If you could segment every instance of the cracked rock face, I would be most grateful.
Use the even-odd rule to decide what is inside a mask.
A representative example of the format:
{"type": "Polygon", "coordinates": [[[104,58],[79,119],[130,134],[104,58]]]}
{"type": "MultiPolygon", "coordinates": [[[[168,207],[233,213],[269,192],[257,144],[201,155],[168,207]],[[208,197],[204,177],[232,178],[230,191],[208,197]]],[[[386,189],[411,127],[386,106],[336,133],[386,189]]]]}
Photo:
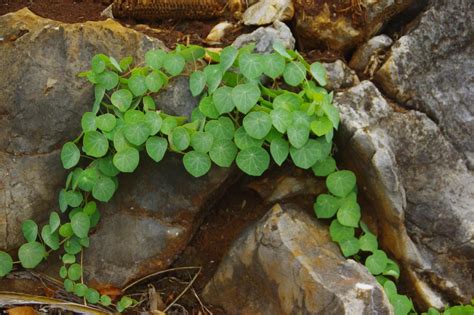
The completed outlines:
{"type": "Polygon", "coordinates": [[[436,122],[442,131],[453,144],[457,150],[463,153],[470,169],[474,170],[474,104],[472,100],[474,96],[474,47],[474,23],[472,18],[474,11],[474,3],[469,0],[460,0],[456,1],[443,0],[435,2],[422,14],[418,23],[414,29],[400,39],[392,46],[389,58],[376,74],[376,81],[389,96],[406,105],[425,113],[436,122]]]}
{"type": "Polygon", "coordinates": [[[207,302],[221,307],[229,314],[361,314],[394,314],[382,289],[377,282],[364,267],[352,260],[345,260],[337,247],[330,239],[326,226],[291,205],[281,207],[278,203],[256,225],[251,227],[238,238],[221,263],[215,275],[205,288],[203,296],[207,302]]]}
{"type": "Polygon", "coordinates": [[[263,25],[270,24],[276,21],[287,21],[292,19],[294,14],[294,8],[292,0],[261,0],[248,8],[244,13],[242,17],[242,20],[245,25],[263,25]]]}
{"type": "Polygon", "coordinates": [[[388,250],[401,264],[404,276],[409,283],[408,287],[415,291],[419,305],[442,307],[446,301],[468,303],[474,294],[474,265],[472,259],[474,252],[474,177],[463,162],[462,155],[458,153],[437,125],[425,114],[415,111],[407,111],[388,104],[374,85],[367,80],[357,86],[335,95],[335,102],[341,113],[341,124],[337,141],[340,155],[346,166],[356,172],[359,185],[372,205],[370,213],[377,218],[379,235],[384,249],[388,250]]]}

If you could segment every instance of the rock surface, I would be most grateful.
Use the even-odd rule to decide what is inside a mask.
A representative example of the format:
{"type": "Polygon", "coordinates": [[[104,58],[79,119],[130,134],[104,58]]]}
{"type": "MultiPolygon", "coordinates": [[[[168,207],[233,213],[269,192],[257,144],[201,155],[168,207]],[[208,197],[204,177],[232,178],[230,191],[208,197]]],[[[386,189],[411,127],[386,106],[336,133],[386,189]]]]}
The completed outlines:
{"type": "Polygon", "coordinates": [[[0,67],[7,75],[0,76],[0,162],[0,248],[11,249],[19,245],[22,240],[20,228],[22,220],[33,217],[40,220],[45,219],[56,206],[58,189],[64,182],[66,171],[62,169],[59,157],[60,149],[64,142],[77,136],[80,130],[80,118],[83,112],[89,109],[93,102],[93,89],[85,80],[77,78],[77,74],[87,68],[93,55],[100,52],[113,55],[118,58],[129,55],[142,57],[148,49],[162,46],[161,42],[147,37],[110,20],[103,22],[89,22],[81,24],[65,24],[38,17],[27,9],[23,9],[17,12],[0,17],[0,67]]]}
{"type": "Polygon", "coordinates": [[[295,40],[290,29],[289,29],[287,25],[279,21],[275,21],[271,26],[265,27],[261,27],[249,34],[245,34],[241,35],[234,41],[232,45],[239,48],[247,44],[254,43],[256,44],[255,52],[264,53],[269,53],[273,51],[272,45],[276,41],[282,42],[284,46],[288,49],[294,49],[295,45],[295,40]]]}
{"type": "Polygon", "coordinates": [[[389,58],[381,68],[376,75],[376,80],[387,94],[398,101],[423,112],[436,121],[442,131],[458,150],[464,154],[470,168],[474,170],[474,105],[472,101],[474,94],[474,43],[472,39],[474,35],[474,23],[472,17],[474,10],[474,4],[468,0],[451,1],[447,0],[435,1],[422,16],[417,26],[410,32],[398,40],[391,49],[389,58]]]}
{"type": "Polygon", "coordinates": [[[390,252],[401,265],[409,287],[416,292],[418,304],[422,306],[433,305],[441,308],[444,302],[469,302],[474,293],[474,266],[472,259],[474,252],[474,175],[466,168],[461,156],[446,138],[436,124],[424,114],[416,111],[405,111],[387,103],[375,86],[370,81],[364,81],[359,85],[335,95],[335,102],[341,111],[341,125],[338,135],[339,156],[347,167],[355,171],[362,190],[372,205],[372,213],[377,219],[382,247],[390,252]]]}
{"type": "Polygon", "coordinates": [[[352,56],[350,61],[349,66],[360,74],[367,77],[371,78],[379,66],[380,60],[391,45],[392,45],[393,41],[389,36],[383,34],[381,35],[375,36],[359,47],[357,49],[352,56]]]}
{"type": "Polygon", "coordinates": [[[346,260],[340,253],[338,248],[329,238],[327,227],[290,205],[285,206],[275,205],[256,225],[251,227],[238,238],[220,265],[216,273],[205,289],[203,295],[206,301],[223,308],[229,314],[392,314],[391,307],[382,289],[364,267],[352,260],[346,260]]]}
{"type": "Polygon", "coordinates": [[[263,25],[270,24],[276,21],[287,21],[292,19],[294,14],[294,8],[292,0],[261,0],[248,8],[244,13],[242,17],[242,20],[245,25],[263,25]]]}
{"type": "Polygon", "coordinates": [[[322,63],[325,69],[327,74],[327,85],[324,87],[329,90],[334,90],[347,88],[355,85],[359,83],[359,79],[353,70],[347,66],[344,62],[340,60],[336,60],[335,62],[329,63],[322,63]]]}
{"type": "Polygon", "coordinates": [[[307,0],[295,0],[295,15],[296,35],[302,44],[306,49],[329,49],[334,51],[345,52],[366,40],[372,36],[380,30],[384,23],[389,21],[391,17],[407,8],[414,0],[403,0],[399,1],[391,0],[373,0],[341,1],[323,0],[319,1],[307,0]]]}

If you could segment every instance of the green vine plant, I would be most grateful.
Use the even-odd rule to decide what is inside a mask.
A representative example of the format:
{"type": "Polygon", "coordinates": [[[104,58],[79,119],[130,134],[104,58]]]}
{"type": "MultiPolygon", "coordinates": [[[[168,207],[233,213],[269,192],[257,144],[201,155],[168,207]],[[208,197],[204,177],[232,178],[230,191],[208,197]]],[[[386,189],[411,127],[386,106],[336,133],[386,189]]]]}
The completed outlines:
{"type": "MultiPolygon", "coordinates": [[[[324,88],[327,78],[323,65],[318,62],[310,64],[296,51],[286,49],[278,42],[273,45],[274,53],[261,55],[254,52],[254,44],[238,49],[229,45],[219,53],[207,51],[203,47],[178,45],[174,51],[153,50],[146,52],[144,64],[131,68],[133,61],[130,56],[120,60],[100,54],[93,57],[90,70],[79,74],[95,85],[95,100],[91,111],[84,113],[81,120],[82,134],[62,147],[61,160],[64,168],[71,170],[59,195],[59,212],[51,212],[48,223],[41,228],[32,220],[25,221],[21,228],[26,241],[18,250],[19,261],[14,262],[8,253],[0,251],[0,276],[6,276],[17,263],[27,269],[35,268],[53,251],[64,249],[59,275],[63,280],[65,290],[85,299],[88,303],[112,306],[112,299],[83,282],[82,251],[89,246],[89,235],[100,220],[98,204],[108,202],[117,190],[119,173],[133,173],[146,153],[153,161],[160,162],[168,151],[181,154],[184,167],[192,176],[199,177],[208,173],[213,163],[226,169],[234,163],[247,175],[260,176],[270,166],[271,160],[281,166],[289,157],[298,168],[313,170],[315,176],[325,177],[328,193],[319,195],[313,205],[317,218],[330,220],[330,236],[339,246],[345,257],[351,257],[364,264],[383,287],[397,315],[414,312],[413,302],[406,296],[398,293],[395,283],[400,274],[399,266],[380,248],[376,237],[361,220],[361,211],[357,200],[356,177],[350,170],[338,170],[332,154],[333,136],[339,125],[339,112],[332,103],[333,95],[324,88]],[[191,95],[200,98],[199,106],[194,109],[190,118],[170,115],[158,109],[153,97],[177,76],[188,76],[191,95]]],[[[120,313],[138,302],[125,295],[114,305],[120,313]]]]}

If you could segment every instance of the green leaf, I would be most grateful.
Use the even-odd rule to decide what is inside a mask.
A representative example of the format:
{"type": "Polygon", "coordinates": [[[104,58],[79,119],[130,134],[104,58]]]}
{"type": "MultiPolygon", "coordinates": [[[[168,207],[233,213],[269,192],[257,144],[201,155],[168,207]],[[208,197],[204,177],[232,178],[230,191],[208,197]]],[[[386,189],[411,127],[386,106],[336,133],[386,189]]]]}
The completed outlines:
{"type": "Polygon", "coordinates": [[[344,241],[340,242],[340,244],[341,250],[344,256],[347,257],[352,256],[358,253],[360,249],[358,239],[357,239],[354,237],[346,239],[344,241]]]}
{"type": "Polygon", "coordinates": [[[129,147],[117,152],[114,156],[113,159],[113,163],[118,170],[125,173],[132,173],[137,167],[139,163],[139,151],[134,148],[129,147]]]}
{"type": "MultiPolygon", "coordinates": [[[[145,80],[145,84],[147,89],[154,93],[158,92],[162,87],[164,83],[163,77],[158,72],[154,71],[152,72],[146,76],[145,80]]],[[[130,86],[130,81],[129,84],[130,86]]]]}
{"type": "Polygon", "coordinates": [[[308,141],[309,137],[309,127],[303,124],[293,124],[288,127],[287,132],[288,138],[291,145],[297,149],[299,149],[303,147],[308,141]]]}
{"type": "Polygon", "coordinates": [[[68,204],[66,198],[66,191],[63,189],[62,189],[59,194],[58,203],[59,203],[59,207],[61,211],[61,212],[65,212],[67,210],[68,204]]]}
{"type": "Polygon", "coordinates": [[[36,223],[32,220],[25,220],[22,224],[22,231],[23,235],[27,242],[32,242],[36,240],[38,233],[38,227],[36,223]]]}
{"type": "Polygon", "coordinates": [[[148,138],[151,132],[151,131],[148,125],[143,123],[144,122],[136,122],[134,123],[126,123],[126,124],[123,130],[124,135],[127,140],[131,143],[138,146],[144,143],[148,138]]]}
{"type": "Polygon", "coordinates": [[[292,59],[292,58],[288,53],[286,49],[282,43],[281,41],[275,41],[272,46],[275,51],[280,55],[288,59],[292,59]]]}
{"type": "Polygon", "coordinates": [[[292,124],[297,125],[301,124],[309,128],[310,126],[310,119],[311,119],[305,112],[298,110],[296,110],[291,113],[292,120],[292,124]]]}
{"type": "Polygon", "coordinates": [[[160,49],[155,49],[157,50],[152,50],[148,51],[145,55],[145,58],[146,64],[150,67],[155,70],[159,70],[162,66],[167,53],[160,49]]]}
{"type": "Polygon", "coordinates": [[[100,303],[105,306],[107,306],[111,305],[112,301],[110,297],[105,295],[102,295],[100,298],[100,303]]]}
{"type": "Polygon", "coordinates": [[[82,117],[81,120],[81,126],[84,132],[93,131],[97,130],[96,129],[96,116],[94,113],[90,112],[85,112],[82,117]]]}
{"type": "Polygon", "coordinates": [[[92,111],[95,115],[99,110],[100,108],[100,104],[105,94],[105,88],[99,85],[96,85],[94,88],[94,94],[95,98],[94,103],[92,109],[92,111]]]}
{"type": "Polygon", "coordinates": [[[13,267],[13,261],[10,255],[5,252],[1,251],[0,252],[0,277],[3,277],[12,271],[13,267]]]}
{"type": "Polygon", "coordinates": [[[251,147],[241,151],[237,154],[236,161],[237,166],[243,171],[247,174],[253,176],[258,176],[262,175],[265,170],[269,168],[270,157],[268,153],[265,149],[258,147],[251,147]]]}
{"type": "Polygon", "coordinates": [[[149,138],[146,143],[146,150],[149,156],[156,162],[158,162],[162,160],[166,151],[168,147],[168,143],[166,139],[161,137],[154,136],[149,138]]]}
{"type": "Polygon", "coordinates": [[[232,100],[235,105],[240,112],[247,114],[256,104],[261,96],[261,92],[257,84],[250,83],[245,84],[240,84],[233,88],[232,93],[232,100]]]}
{"type": "Polygon", "coordinates": [[[203,153],[195,151],[190,151],[183,156],[183,163],[185,168],[191,175],[195,177],[199,177],[204,175],[210,170],[211,166],[211,161],[209,157],[206,153],[203,153]]]}
{"type": "Polygon", "coordinates": [[[297,94],[289,92],[285,92],[280,95],[277,96],[273,101],[273,108],[276,109],[284,109],[290,112],[294,111],[299,110],[302,103],[302,99],[297,94]]]}
{"type": "Polygon", "coordinates": [[[59,227],[59,235],[61,235],[63,237],[69,237],[73,235],[75,233],[72,230],[71,223],[65,223],[59,227]]]}
{"type": "Polygon", "coordinates": [[[98,303],[100,299],[100,295],[98,291],[94,289],[90,288],[88,288],[85,294],[86,301],[92,304],[94,304],[98,303]]]}
{"type": "Polygon", "coordinates": [[[239,149],[242,150],[252,147],[261,147],[263,143],[263,140],[259,140],[254,138],[247,134],[244,128],[245,127],[239,127],[235,133],[234,136],[234,142],[239,149]]]}
{"type": "Polygon", "coordinates": [[[89,216],[91,216],[97,211],[97,207],[96,202],[92,201],[90,201],[84,206],[83,211],[83,212],[89,216]]]}
{"type": "Polygon", "coordinates": [[[285,69],[286,62],[285,60],[280,54],[276,53],[271,53],[273,54],[266,55],[264,58],[264,74],[271,78],[275,80],[278,77],[282,75],[285,69]]]}
{"type": "Polygon", "coordinates": [[[205,87],[206,83],[206,77],[205,73],[199,70],[197,70],[190,75],[190,79],[189,83],[191,92],[193,96],[197,96],[202,93],[205,87]]]}
{"type": "Polygon", "coordinates": [[[211,160],[216,164],[221,167],[230,167],[235,158],[237,154],[237,148],[233,142],[229,140],[221,139],[215,139],[214,143],[209,153],[211,160]]]}
{"type": "Polygon", "coordinates": [[[356,201],[352,200],[348,200],[344,202],[343,202],[337,214],[338,221],[343,225],[353,227],[358,227],[361,216],[360,209],[360,207],[356,201]]]}
{"type": "Polygon", "coordinates": [[[136,96],[140,96],[144,95],[147,92],[146,77],[140,74],[133,74],[128,80],[128,87],[131,92],[136,96]]]}
{"type": "Polygon", "coordinates": [[[380,274],[386,269],[388,262],[388,258],[384,251],[380,250],[375,250],[372,255],[368,256],[365,262],[365,265],[371,274],[376,275],[380,274]]]}
{"type": "Polygon", "coordinates": [[[97,83],[103,87],[107,90],[110,90],[116,87],[119,82],[119,77],[116,72],[109,71],[105,71],[102,73],[97,75],[96,77],[97,83]]]}
{"type": "Polygon", "coordinates": [[[273,126],[281,133],[285,133],[292,122],[292,116],[290,112],[285,109],[281,108],[278,108],[271,111],[270,114],[273,126]]]}
{"type": "Polygon", "coordinates": [[[65,194],[66,201],[69,206],[73,207],[77,207],[82,203],[83,199],[83,197],[81,193],[77,191],[67,191],[65,194]]]}
{"type": "Polygon", "coordinates": [[[130,307],[133,303],[133,300],[130,298],[126,296],[123,296],[119,302],[117,304],[117,309],[119,312],[123,312],[126,308],[130,307]]]}
{"type": "Polygon", "coordinates": [[[195,151],[202,153],[206,153],[209,152],[212,147],[214,141],[214,137],[211,133],[207,132],[198,131],[191,136],[191,145],[195,151]]]}
{"type": "Polygon", "coordinates": [[[187,130],[183,127],[176,127],[172,132],[169,138],[171,146],[178,151],[184,151],[190,144],[190,136],[187,130]]]}
{"type": "Polygon", "coordinates": [[[306,144],[302,147],[298,149],[293,147],[290,148],[290,154],[292,159],[296,166],[305,169],[312,167],[317,161],[322,159],[326,157],[329,153],[331,145],[320,139],[315,140],[313,139],[309,139],[306,144]]]}
{"type": "Polygon", "coordinates": [[[125,89],[121,89],[116,91],[111,95],[111,100],[112,104],[116,107],[122,112],[124,112],[129,109],[133,99],[133,95],[132,94],[129,90],[125,89]]]}
{"type": "Polygon", "coordinates": [[[340,202],[339,199],[327,194],[320,194],[317,198],[315,203],[313,207],[317,217],[318,218],[322,219],[331,218],[335,215],[340,206],[340,202]]]}
{"type": "Polygon", "coordinates": [[[64,282],[64,287],[66,291],[67,292],[72,293],[74,290],[74,283],[73,281],[69,279],[65,279],[64,282]]]}
{"type": "Polygon", "coordinates": [[[218,88],[213,94],[212,98],[213,98],[214,105],[220,115],[231,112],[234,108],[235,106],[232,100],[232,88],[227,86],[225,86],[218,88]]]}
{"type": "Polygon", "coordinates": [[[84,297],[88,289],[88,287],[84,284],[80,283],[76,283],[74,286],[74,294],[78,296],[79,297],[84,297]]]}
{"type": "Polygon", "coordinates": [[[90,227],[90,219],[88,215],[83,212],[78,212],[71,220],[71,224],[74,234],[81,238],[86,237],[87,237],[90,227]]]}
{"type": "Polygon", "coordinates": [[[325,116],[322,116],[311,122],[311,130],[318,136],[322,136],[328,133],[333,129],[333,125],[331,121],[325,116]]]}
{"type": "Polygon", "coordinates": [[[377,239],[375,235],[371,233],[365,233],[365,234],[361,236],[359,240],[360,248],[360,249],[364,251],[368,251],[372,252],[376,251],[378,247],[378,243],[377,239]]]}
{"type": "MultiPolygon", "coordinates": [[[[398,294],[389,299],[394,309],[394,314],[397,315],[404,315],[409,314],[413,307],[413,303],[411,301],[407,296],[403,295],[398,295],[398,294]]],[[[471,311],[464,313],[466,315],[474,314],[471,311]]],[[[463,315],[463,313],[458,313],[460,314],[455,314],[458,315],[463,315]]],[[[455,315],[454,311],[451,315],[455,315]]],[[[449,315],[446,312],[444,314],[449,315]]]]}
{"type": "Polygon", "coordinates": [[[249,53],[245,53],[240,55],[239,60],[239,67],[240,71],[246,78],[251,79],[255,79],[262,75],[264,68],[264,61],[262,56],[258,54],[249,53]]]}
{"type": "Polygon", "coordinates": [[[111,64],[117,71],[122,72],[122,69],[119,63],[114,57],[110,56],[109,55],[109,59],[111,64]]]}
{"type": "Polygon", "coordinates": [[[213,97],[207,96],[202,98],[199,104],[199,110],[207,117],[211,118],[216,119],[219,117],[219,113],[213,101],[213,97]]]}
{"type": "Polygon", "coordinates": [[[321,86],[325,86],[327,83],[326,77],[327,79],[326,71],[324,67],[321,63],[317,62],[314,63],[310,65],[310,71],[313,77],[318,83],[321,86]]]}
{"type": "Polygon", "coordinates": [[[177,54],[171,53],[166,56],[163,62],[163,66],[164,68],[170,75],[175,76],[179,75],[183,70],[185,65],[185,60],[182,56],[177,54]]]}
{"type": "Polygon", "coordinates": [[[80,173],[78,180],[78,185],[80,189],[89,192],[90,190],[91,192],[94,185],[98,179],[100,175],[96,168],[92,168],[90,167],[80,173]]]}
{"type": "Polygon", "coordinates": [[[51,212],[49,219],[49,224],[51,228],[51,232],[53,232],[57,230],[59,228],[60,224],[60,218],[57,212],[51,212]]]}
{"type": "Polygon", "coordinates": [[[335,195],[339,197],[344,197],[348,195],[355,187],[356,183],[356,178],[353,172],[345,170],[341,171],[338,171],[328,176],[326,180],[326,184],[330,192],[335,195]]]}
{"type": "Polygon", "coordinates": [[[384,271],[383,270],[383,275],[390,276],[394,277],[394,278],[398,279],[400,275],[400,270],[398,264],[394,261],[390,259],[388,259],[388,263],[384,271]]]}
{"type": "Polygon", "coordinates": [[[68,278],[73,281],[76,281],[80,279],[81,278],[82,270],[81,266],[79,264],[75,263],[76,264],[72,264],[68,269],[68,278]]]}
{"type": "Polygon", "coordinates": [[[106,67],[106,62],[104,58],[102,58],[107,56],[100,54],[98,54],[93,57],[91,61],[92,71],[95,73],[100,73],[104,71],[106,67]]]}
{"type": "Polygon", "coordinates": [[[274,160],[277,165],[281,166],[286,159],[287,159],[289,152],[289,145],[287,141],[281,138],[276,138],[271,141],[270,150],[270,152],[274,160]]]}
{"type": "Polygon", "coordinates": [[[306,69],[304,65],[300,62],[292,62],[288,64],[287,64],[284,71],[283,76],[285,82],[291,86],[297,86],[303,82],[305,80],[306,76],[306,69]]]}
{"type": "Polygon", "coordinates": [[[337,129],[340,121],[339,113],[338,109],[334,106],[328,103],[324,103],[322,107],[322,108],[324,112],[328,118],[332,123],[334,128],[337,129]]]}
{"type": "Polygon", "coordinates": [[[67,268],[64,266],[63,265],[60,269],[59,273],[61,278],[64,279],[67,277],[67,268]]]}
{"type": "Polygon", "coordinates": [[[335,171],[336,169],[336,162],[333,157],[328,157],[324,159],[316,162],[312,167],[313,172],[315,176],[320,176],[324,177],[329,175],[335,171]]]}
{"type": "Polygon", "coordinates": [[[270,115],[264,112],[257,111],[259,112],[252,112],[246,115],[243,120],[243,126],[248,134],[252,137],[256,139],[263,139],[269,133],[272,126],[272,121],[270,115]]]}
{"type": "Polygon", "coordinates": [[[345,240],[350,239],[354,237],[355,231],[355,229],[351,227],[347,227],[340,224],[337,220],[333,220],[330,226],[330,235],[333,241],[337,242],[341,242],[345,240]]]}
{"type": "Polygon", "coordinates": [[[145,111],[152,111],[156,110],[156,106],[155,102],[151,96],[144,96],[143,99],[143,107],[145,111]]]}
{"type": "Polygon", "coordinates": [[[115,183],[111,178],[107,177],[101,177],[95,184],[92,191],[92,196],[99,201],[105,202],[109,201],[112,197],[116,189],[116,187],[115,183]]]}
{"type": "Polygon", "coordinates": [[[174,117],[170,116],[165,118],[164,119],[161,128],[161,132],[166,135],[170,135],[173,130],[177,127],[178,123],[177,119],[174,117]]]}
{"type": "Polygon", "coordinates": [[[69,169],[75,166],[76,166],[79,161],[80,157],[80,152],[77,146],[72,142],[68,142],[63,145],[61,152],[61,159],[63,166],[65,169],[69,169]]]}
{"type": "Polygon", "coordinates": [[[160,131],[163,121],[163,120],[159,114],[159,113],[154,111],[150,111],[145,114],[145,123],[148,127],[150,131],[150,135],[154,135],[158,133],[160,131]]]}
{"type": "Polygon", "coordinates": [[[124,71],[128,69],[129,67],[133,62],[133,57],[129,56],[128,56],[120,60],[119,64],[122,71],[124,71]]]}
{"type": "Polygon", "coordinates": [[[114,166],[113,161],[111,156],[108,156],[108,157],[98,160],[98,167],[101,173],[109,177],[111,177],[116,176],[119,172],[119,170],[114,166]]]}
{"type": "Polygon", "coordinates": [[[236,59],[238,54],[238,50],[235,47],[231,46],[227,46],[221,51],[220,56],[220,65],[223,72],[224,72],[231,67],[236,59]]]}
{"type": "Polygon", "coordinates": [[[204,72],[206,77],[208,87],[208,91],[209,93],[213,93],[217,88],[221,82],[223,77],[223,72],[220,66],[221,65],[209,65],[204,68],[204,72]]]}
{"type": "Polygon", "coordinates": [[[42,237],[44,243],[49,246],[52,250],[58,250],[59,248],[59,236],[57,232],[52,231],[51,226],[49,225],[45,225],[42,229],[41,233],[41,237],[42,237]]]}
{"type": "Polygon", "coordinates": [[[230,140],[233,138],[235,129],[234,124],[230,118],[226,117],[221,117],[217,120],[212,120],[206,123],[205,127],[205,131],[212,134],[215,140],[221,139],[226,140],[230,140]]]}
{"type": "Polygon", "coordinates": [[[103,131],[107,131],[105,132],[111,131],[115,128],[116,124],[116,119],[114,115],[109,113],[108,113],[96,117],[96,126],[103,131]]]}
{"type": "Polygon", "coordinates": [[[89,131],[84,134],[83,143],[83,149],[86,154],[92,157],[98,158],[103,156],[108,152],[109,143],[106,137],[101,133],[97,131],[89,131]]]}
{"type": "Polygon", "coordinates": [[[44,247],[41,243],[35,241],[33,242],[25,243],[19,248],[18,255],[20,261],[23,268],[30,269],[34,268],[39,265],[46,255],[46,251],[44,247]]]}

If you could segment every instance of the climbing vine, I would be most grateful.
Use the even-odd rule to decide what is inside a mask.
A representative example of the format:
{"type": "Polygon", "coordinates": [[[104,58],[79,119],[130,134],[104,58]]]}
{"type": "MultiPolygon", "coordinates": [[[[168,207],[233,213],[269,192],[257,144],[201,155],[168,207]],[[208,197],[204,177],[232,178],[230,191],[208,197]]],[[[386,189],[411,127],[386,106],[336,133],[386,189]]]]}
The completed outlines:
{"type": "MultiPolygon", "coordinates": [[[[357,198],[356,177],[352,172],[338,169],[331,154],[333,135],[339,124],[339,111],[332,104],[333,94],[324,89],[327,80],[325,70],[321,63],[308,64],[298,52],[285,49],[281,43],[274,43],[274,53],[262,55],[254,53],[254,44],[238,49],[231,46],[225,48],[218,54],[197,46],[179,46],[173,51],[153,50],[146,52],[144,64],[131,68],[133,61],[131,57],[119,60],[100,54],[93,57],[90,70],[79,74],[95,85],[95,100],[91,111],[84,113],[81,120],[82,132],[77,138],[64,144],[61,151],[61,160],[64,168],[70,170],[64,187],[59,194],[59,212],[52,212],[48,223],[41,228],[32,220],[24,221],[22,231],[27,242],[18,249],[18,263],[8,254],[0,251],[0,276],[6,276],[16,263],[27,269],[34,268],[46,258],[49,252],[63,248],[62,263],[59,273],[64,282],[65,289],[93,304],[112,305],[111,298],[88,286],[83,282],[82,250],[89,246],[89,233],[100,221],[99,202],[109,202],[118,188],[118,173],[133,173],[146,153],[153,161],[160,162],[168,151],[181,154],[184,167],[193,177],[200,177],[209,172],[213,164],[226,168],[235,163],[245,174],[259,177],[273,162],[281,166],[289,157],[297,167],[312,170],[315,176],[325,177],[328,193],[319,195],[313,205],[317,218],[331,220],[330,233],[332,240],[338,243],[344,256],[354,258],[364,264],[382,285],[397,314],[407,314],[415,310],[408,296],[399,294],[395,285],[400,273],[398,265],[379,248],[377,238],[361,220],[361,213],[357,198]],[[161,111],[153,97],[176,76],[188,76],[191,94],[201,100],[190,117],[174,116],[161,111]]],[[[125,296],[114,305],[119,312],[137,303],[132,298],[125,296]]]]}

